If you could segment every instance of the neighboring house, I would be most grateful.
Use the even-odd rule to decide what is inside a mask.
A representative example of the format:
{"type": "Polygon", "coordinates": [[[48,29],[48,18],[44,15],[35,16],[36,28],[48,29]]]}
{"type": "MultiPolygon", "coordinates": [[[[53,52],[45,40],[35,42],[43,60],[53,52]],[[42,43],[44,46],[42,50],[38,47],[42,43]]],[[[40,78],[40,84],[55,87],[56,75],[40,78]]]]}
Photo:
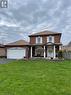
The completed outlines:
{"type": "Polygon", "coordinates": [[[6,45],[5,44],[7,57],[9,59],[22,59],[28,57],[28,47],[27,46],[29,43],[24,40],[20,40],[6,45]]]}
{"type": "Polygon", "coordinates": [[[20,40],[12,43],[10,43],[6,45],[5,44],[6,53],[5,53],[8,59],[17,59],[30,58],[37,57],[50,58],[48,59],[53,58],[55,59],[58,55],[58,51],[61,50],[62,45],[60,41],[61,37],[61,33],[54,32],[48,31],[43,31],[38,33],[37,33],[30,35],[29,34],[30,42],[29,43],[24,40],[20,40]]]}
{"type": "Polygon", "coordinates": [[[59,33],[48,31],[44,31],[37,33],[30,35],[29,34],[30,40],[30,55],[31,59],[33,57],[39,57],[50,58],[54,58],[55,59],[57,57],[59,49],[60,51],[62,46],[62,45],[60,41],[61,37],[61,33],[59,33]]]}
{"type": "Polygon", "coordinates": [[[71,51],[71,42],[69,42],[68,45],[63,46],[62,49],[64,51],[71,51]]]}
{"type": "Polygon", "coordinates": [[[66,59],[71,59],[71,42],[69,42],[69,44],[62,47],[63,53],[63,57],[66,59]]]}
{"type": "Polygon", "coordinates": [[[66,46],[68,45],[62,47],[63,52],[64,51],[71,51],[71,46],[66,46]]]}
{"type": "Polygon", "coordinates": [[[0,57],[5,57],[6,56],[6,52],[5,47],[4,45],[0,44],[0,57]]]}

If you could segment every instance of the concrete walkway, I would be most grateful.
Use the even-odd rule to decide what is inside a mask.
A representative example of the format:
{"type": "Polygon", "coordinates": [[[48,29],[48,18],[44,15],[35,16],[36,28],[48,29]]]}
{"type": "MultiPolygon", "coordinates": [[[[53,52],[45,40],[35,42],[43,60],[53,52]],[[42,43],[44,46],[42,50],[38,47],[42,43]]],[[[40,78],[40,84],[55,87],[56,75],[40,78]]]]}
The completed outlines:
{"type": "Polygon", "coordinates": [[[10,62],[13,61],[12,59],[0,58],[0,64],[5,64],[10,62]]]}

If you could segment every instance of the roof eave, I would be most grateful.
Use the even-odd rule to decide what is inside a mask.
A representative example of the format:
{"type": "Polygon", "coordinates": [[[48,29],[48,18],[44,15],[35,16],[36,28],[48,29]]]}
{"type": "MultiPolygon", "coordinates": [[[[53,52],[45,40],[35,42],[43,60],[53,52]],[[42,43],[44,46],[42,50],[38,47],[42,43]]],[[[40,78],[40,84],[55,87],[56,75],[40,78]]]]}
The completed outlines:
{"type": "Polygon", "coordinates": [[[29,37],[32,37],[39,36],[43,36],[54,35],[62,35],[62,33],[58,33],[54,34],[43,34],[39,35],[41,34],[35,35],[37,34],[29,35],[29,37]]]}

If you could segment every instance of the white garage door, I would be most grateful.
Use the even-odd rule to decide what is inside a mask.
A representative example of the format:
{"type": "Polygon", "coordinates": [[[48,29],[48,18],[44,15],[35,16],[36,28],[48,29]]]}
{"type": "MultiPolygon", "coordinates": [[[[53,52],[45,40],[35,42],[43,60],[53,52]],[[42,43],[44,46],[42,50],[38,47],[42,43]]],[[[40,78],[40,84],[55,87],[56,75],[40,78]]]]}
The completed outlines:
{"type": "Polygon", "coordinates": [[[25,57],[26,53],[26,49],[22,48],[9,48],[11,49],[7,49],[7,58],[10,59],[23,59],[25,57]]]}

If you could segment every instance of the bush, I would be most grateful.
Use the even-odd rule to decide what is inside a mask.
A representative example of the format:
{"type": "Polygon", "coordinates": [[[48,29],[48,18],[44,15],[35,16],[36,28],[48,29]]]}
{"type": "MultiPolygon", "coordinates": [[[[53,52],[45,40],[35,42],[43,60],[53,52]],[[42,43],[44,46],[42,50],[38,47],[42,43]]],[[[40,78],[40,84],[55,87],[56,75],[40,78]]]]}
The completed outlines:
{"type": "Polygon", "coordinates": [[[59,51],[58,52],[58,57],[59,59],[63,58],[63,51],[61,50],[59,51]]]}

